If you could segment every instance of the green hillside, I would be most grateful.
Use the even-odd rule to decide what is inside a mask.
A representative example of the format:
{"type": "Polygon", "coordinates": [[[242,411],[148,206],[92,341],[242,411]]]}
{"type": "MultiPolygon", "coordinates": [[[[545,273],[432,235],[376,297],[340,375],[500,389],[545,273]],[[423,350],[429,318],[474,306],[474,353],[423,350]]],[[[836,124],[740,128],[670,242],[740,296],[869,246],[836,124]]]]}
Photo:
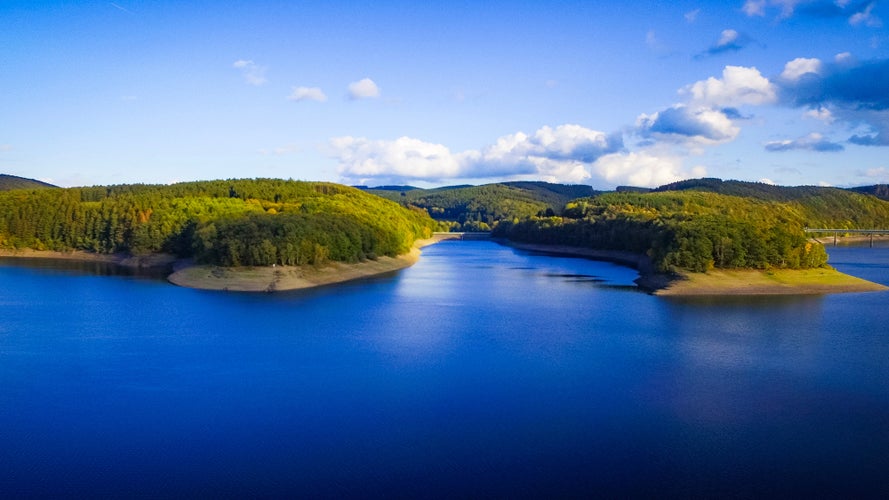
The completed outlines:
{"type": "Polygon", "coordinates": [[[593,190],[590,186],[553,184],[544,182],[508,182],[476,186],[452,186],[433,189],[411,189],[372,188],[367,190],[377,195],[406,205],[425,209],[435,220],[451,222],[454,230],[489,230],[500,221],[548,213],[560,213],[565,204],[573,199],[594,194],[593,190]]]}
{"type": "Polygon", "coordinates": [[[57,187],[41,181],[20,177],[4,174],[0,174],[0,191],[5,191],[19,189],[29,189],[48,188],[57,187]]]}
{"type": "Polygon", "coordinates": [[[826,254],[821,246],[810,242],[802,229],[819,226],[857,228],[889,227],[889,203],[871,196],[840,189],[812,187],[794,188],[712,179],[700,179],[665,186],[649,193],[608,193],[573,201],[566,206],[562,217],[530,217],[515,223],[503,222],[495,230],[496,235],[519,241],[571,245],[600,249],[621,250],[648,254],[658,269],[665,271],[679,269],[702,271],[712,268],[811,268],[826,264],[826,254]]]}
{"type": "Polygon", "coordinates": [[[346,186],[327,183],[260,179],[195,182],[170,185],[127,185],[28,191],[17,190],[0,193],[0,247],[140,254],[166,252],[208,263],[223,265],[320,264],[327,260],[354,262],[382,255],[394,256],[408,251],[416,239],[430,236],[436,223],[421,211],[405,209],[397,204],[346,186]]]}

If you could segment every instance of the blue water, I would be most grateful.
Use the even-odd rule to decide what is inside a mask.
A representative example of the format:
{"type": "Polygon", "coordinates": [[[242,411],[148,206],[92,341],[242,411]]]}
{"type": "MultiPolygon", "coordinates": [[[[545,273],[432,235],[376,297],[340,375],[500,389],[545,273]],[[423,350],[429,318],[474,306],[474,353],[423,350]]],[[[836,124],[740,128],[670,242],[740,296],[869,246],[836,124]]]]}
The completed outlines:
{"type": "MultiPolygon", "coordinates": [[[[119,276],[57,264],[0,260],[0,497],[203,497],[286,496],[534,497],[621,496],[692,497],[889,496],[889,292],[824,296],[711,299],[665,299],[638,292],[632,284],[636,272],[607,263],[533,255],[488,242],[444,242],[427,248],[415,267],[380,278],[308,291],[277,294],[240,294],[182,289],[151,277],[119,276]]],[[[889,285],[889,248],[829,248],[832,264],[844,271],[889,285]]]]}

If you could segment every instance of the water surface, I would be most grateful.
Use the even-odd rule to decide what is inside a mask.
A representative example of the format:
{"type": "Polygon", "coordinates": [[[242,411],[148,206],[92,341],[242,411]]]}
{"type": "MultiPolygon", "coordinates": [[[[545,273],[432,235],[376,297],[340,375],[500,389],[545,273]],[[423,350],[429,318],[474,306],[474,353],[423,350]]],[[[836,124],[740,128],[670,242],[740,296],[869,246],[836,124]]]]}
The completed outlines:
{"type": "MultiPolygon", "coordinates": [[[[419,264],[396,274],[334,287],[279,294],[242,294],[181,289],[153,277],[108,275],[57,265],[24,266],[18,261],[0,260],[0,491],[13,496],[372,496],[681,496],[886,496],[889,490],[889,293],[726,299],[666,299],[639,293],[632,284],[636,272],[608,263],[533,255],[489,242],[445,242],[426,248],[419,264]]],[[[889,285],[889,248],[830,248],[832,263],[840,270],[889,285]]]]}

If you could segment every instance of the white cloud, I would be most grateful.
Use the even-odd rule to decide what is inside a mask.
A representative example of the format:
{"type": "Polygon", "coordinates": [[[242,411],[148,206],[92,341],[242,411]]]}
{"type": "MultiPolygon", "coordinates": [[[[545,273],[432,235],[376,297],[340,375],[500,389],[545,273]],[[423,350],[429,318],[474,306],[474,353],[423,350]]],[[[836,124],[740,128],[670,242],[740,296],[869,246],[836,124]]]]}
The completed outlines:
{"type": "Polygon", "coordinates": [[[790,139],[767,142],[764,146],[767,151],[775,152],[779,152],[797,150],[804,150],[818,152],[836,152],[844,150],[843,145],[829,140],[818,133],[811,133],[806,136],[795,139],[790,139]]]}
{"type": "Polygon", "coordinates": [[[693,10],[685,13],[684,16],[686,22],[690,23],[690,24],[695,22],[701,10],[702,9],[695,9],[693,10]]]}
{"type": "Polygon", "coordinates": [[[786,63],[783,71],[780,76],[783,80],[794,81],[799,80],[803,75],[811,73],[820,75],[823,69],[823,64],[818,58],[796,58],[786,63]]]}
{"type": "Polygon", "coordinates": [[[286,99],[299,102],[308,100],[320,102],[325,102],[328,98],[321,89],[317,87],[304,87],[293,87],[291,94],[286,99]]]}
{"type": "Polygon", "coordinates": [[[627,185],[641,187],[655,187],[685,179],[706,176],[706,170],[702,167],[696,167],[689,171],[682,170],[683,161],[681,157],[668,151],[657,148],[627,153],[617,153],[604,156],[594,163],[593,170],[596,176],[614,185],[627,185]]]}
{"type": "Polygon", "coordinates": [[[771,179],[767,178],[763,178],[758,180],[758,182],[770,185],[776,185],[776,182],[771,179]]]}
{"type": "Polygon", "coordinates": [[[747,0],[743,6],[742,10],[746,15],[751,16],[765,16],[765,7],[766,3],[765,0],[747,0]]]}
{"type": "Polygon", "coordinates": [[[849,23],[854,26],[863,24],[869,27],[882,27],[882,20],[872,14],[872,10],[876,2],[871,2],[866,6],[864,10],[853,14],[849,19],[849,23]]]}
{"type": "Polygon", "coordinates": [[[13,149],[11,145],[9,144],[0,144],[0,152],[7,152],[12,150],[13,149]]]}
{"type": "Polygon", "coordinates": [[[828,109],[824,107],[820,107],[816,109],[811,109],[804,113],[804,117],[816,119],[824,122],[828,124],[833,123],[835,120],[833,113],[828,109]]]}
{"type": "Polygon", "coordinates": [[[706,107],[691,107],[683,105],[677,105],[650,115],[642,114],[637,120],[637,129],[643,137],[662,139],[683,143],[712,144],[724,143],[736,138],[740,130],[722,110],[706,107]]]}
{"type": "Polygon", "coordinates": [[[358,81],[350,83],[348,87],[348,94],[350,98],[354,100],[366,98],[375,98],[380,96],[380,89],[374,81],[369,78],[365,78],[358,81]]]}
{"type": "Polygon", "coordinates": [[[735,106],[747,104],[754,105],[760,105],[774,102],[777,98],[775,86],[754,67],[725,66],[721,79],[711,77],[706,80],[696,82],[683,88],[680,93],[690,96],[692,101],[701,105],[721,107],[726,106],[735,106]]]}
{"type": "Polygon", "coordinates": [[[246,82],[251,85],[260,86],[267,82],[265,75],[266,67],[258,65],[251,60],[238,60],[233,63],[232,67],[236,69],[240,70],[246,82]]]}
{"type": "Polygon", "coordinates": [[[739,33],[733,29],[727,29],[722,31],[720,38],[717,42],[717,47],[727,46],[737,41],[739,37],[739,33]]]}
{"type": "Polygon", "coordinates": [[[416,180],[437,181],[448,179],[487,179],[497,177],[514,177],[527,175],[556,182],[581,182],[591,177],[590,166],[600,157],[618,150],[623,146],[619,138],[576,125],[562,125],[554,128],[544,126],[531,135],[520,132],[501,137],[485,148],[454,153],[443,145],[431,143],[408,137],[402,137],[393,141],[376,141],[363,138],[341,137],[330,140],[332,156],[339,160],[339,172],[346,180],[363,182],[373,179],[408,181],[416,180]]]}

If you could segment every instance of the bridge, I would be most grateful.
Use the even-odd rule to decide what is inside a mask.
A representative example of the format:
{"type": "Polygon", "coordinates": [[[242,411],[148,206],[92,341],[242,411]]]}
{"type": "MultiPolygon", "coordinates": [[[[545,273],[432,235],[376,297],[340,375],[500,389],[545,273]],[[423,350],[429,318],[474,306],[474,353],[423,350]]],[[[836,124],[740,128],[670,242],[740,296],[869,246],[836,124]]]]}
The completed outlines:
{"type": "Polygon", "coordinates": [[[846,229],[824,228],[806,228],[803,230],[807,233],[833,233],[834,245],[836,247],[839,234],[862,234],[870,236],[870,246],[873,247],[874,235],[889,235],[889,230],[873,229],[846,229]]]}
{"type": "Polygon", "coordinates": [[[491,232],[434,232],[433,235],[445,239],[474,240],[482,240],[491,239],[491,232]]]}

